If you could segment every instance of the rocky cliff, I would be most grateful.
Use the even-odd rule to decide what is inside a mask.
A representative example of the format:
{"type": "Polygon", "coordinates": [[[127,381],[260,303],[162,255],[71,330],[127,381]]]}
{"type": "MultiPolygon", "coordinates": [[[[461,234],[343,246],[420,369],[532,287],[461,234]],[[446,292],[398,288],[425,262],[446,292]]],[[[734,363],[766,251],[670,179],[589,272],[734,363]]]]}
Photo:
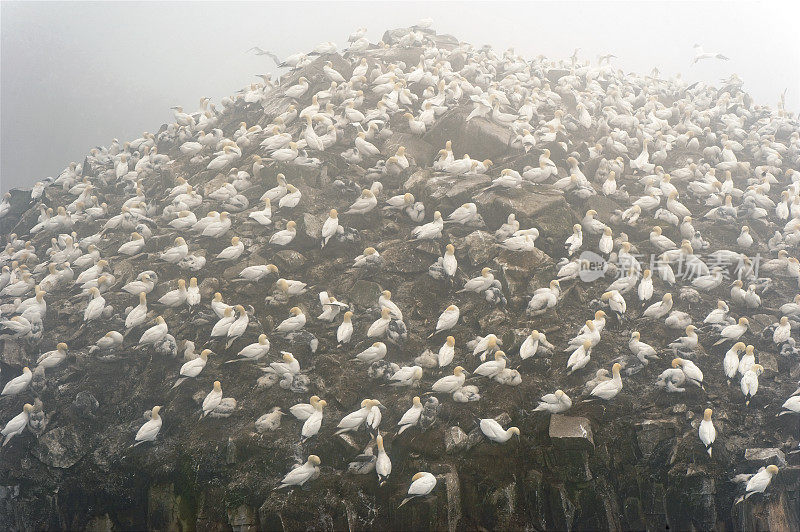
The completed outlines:
{"type": "MultiPolygon", "coordinates": [[[[115,280],[103,293],[108,307],[101,320],[83,322],[87,298],[70,282],[47,293],[42,338],[5,338],[0,345],[1,378],[5,383],[60,341],[69,344],[68,360],[55,368],[37,372],[25,393],[0,398],[0,421],[5,422],[33,402],[38,421],[0,450],[0,525],[7,529],[196,529],[200,530],[399,529],[688,529],[800,530],[800,471],[797,416],[774,417],[800,377],[797,354],[782,350],[759,332],[781,318],[777,308],[796,294],[794,279],[775,276],[760,308],[731,310],[752,323],[745,341],[755,346],[762,373],[758,392],[747,407],[737,382],[729,385],[720,367],[726,347],[714,346],[715,334],[703,335],[694,360],[705,371],[704,389],[688,386],[686,393],[670,394],[653,384],[674,356],[665,346],[683,333],[645,317],[633,291],[625,318],[609,321],[586,369],[568,375],[566,343],[597,309],[610,277],[589,283],[576,279],[562,282],[563,296],[556,307],[534,317],[524,311],[532,293],[554,279],[567,237],[589,208],[648,255],[651,221],[632,227],[614,221],[615,211],[627,209],[643,188],[627,157],[619,181],[631,196],[569,193],[552,185],[568,171],[567,157],[575,156],[591,180],[604,159],[589,151],[609,133],[597,124],[599,105],[589,128],[566,129],[526,150],[511,129],[483,116],[467,120],[473,105],[467,96],[451,102],[421,136],[410,132],[402,112],[394,113],[374,141],[384,161],[402,146],[412,166],[395,173],[371,161],[347,162],[341,153],[352,146],[359,128],[340,123],[337,142],[306,165],[269,162],[251,172],[260,141],[291,104],[301,109],[330,84],[323,69],[326,60],[347,80],[362,57],[386,71],[391,63],[409,71],[422,55],[433,59],[437,69],[458,73],[476,87],[508,88],[498,56],[421,29],[423,40],[402,40],[409,31],[397,30],[361,53],[326,54],[285,75],[279,85],[259,85],[256,99],[243,92],[213,114],[213,126],[232,139],[242,123],[261,128],[233,166],[249,171],[252,185],[240,191],[249,206],[231,214],[233,229],[223,238],[212,239],[174,230],[162,214],[171,188],[183,178],[204,198],[196,217],[221,208],[209,195],[236,177],[236,172],[207,169],[208,159],[180,151],[198,130],[168,123],[153,138],[153,150],[168,160],[116,179],[114,157],[87,156],[75,181],[90,181],[109,215],[73,224],[78,239],[97,234],[130,197],[142,193],[150,213],[145,249],[131,257],[117,253],[130,231],[105,230],[97,246],[115,280]],[[522,379],[516,386],[470,377],[480,389],[480,400],[461,404],[444,394],[432,423],[396,434],[395,425],[416,394],[426,403],[432,383],[450,370],[428,367],[417,388],[393,388],[353,356],[372,343],[365,331],[378,316],[377,297],[387,288],[403,311],[408,338],[389,345],[388,361],[405,367],[428,348],[436,352],[445,338],[427,339],[444,307],[457,303],[462,318],[450,332],[457,341],[456,361],[471,371],[478,363],[464,345],[479,335],[496,333],[522,379]],[[407,191],[423,204],[429,221],[434,210],[446,216],[464,203],[475,202],[484,224],[447,224],[442,239],[415,242],[408,235],[417,222],[379,207],[363,215],[341,216],[346,231],[321,250],[319,233],[331,207],[344,213],[362,189],[381,181],[379,201],[407,191]],[[126,334],[124,345],[108,354],[91,347],[110,330],[125,331],[125,309],[137,302],[120,288],[146,269],[156,272],[159,281],[148,298],[152,312],[164,317],[177,344],[165,353],[135,344],[145,325],[126,334]],[[370,396],[387,406],[381,428],[393,468],[388,482],[379,488],[374,474],[355,475],[347,467],[371,440],[364,431],[336,436],[336,422],[370,396]],[[584,386],[596,370],[628,356],[628,340],[633,329],[659,350],[660,359],[623,378],[624,390],[609,402],[583,402],[584,386]],[[271,338],[270,361],[291,350],[307,378],[287,388],[266,381],[258,363],[225,364],[263,331],[271,338]],[[300,422],[287,415],[275,431],[257,432],[254,421],[272,409],[306,401],[314,393],[329,403],[319,435],[300,444],[300,422]],[[218,291],[227,303],[245,305],[251,320],[245,335],[230,347],[208,336],[217,319],[207,304],[218,291]],[[303,194],[295,209],[273,209],[273,227],[262,227],[248,218],[280,172],[303,194]],[[536,167],[546,148],[559,170],[552,180],[509,190],[487,187],[503,168],[536,167]],[[321,310],[316,294],[325,289],[355,312],[353,345],[337,347],[336,325],[313,319],[321,310]],[[308,293],[289,298],[275,289],[274,279],[253,283],[237,278],[243,267],[273,262],[282,276],[308,283],[308,293]],[[540,234],[533,251],[511,251],[500,246],[493,233],[512,213],[522,228],[536,227],[540,234]],[[507,304],[496,305],[477,294],[456,291],[486,265],[497,272],[507,304]],[[448,139],[456,156],[494,162],[487,173],[456,175],[432,167],[448,139]],[[766,493],[734,505],[743,488],[731,479],[769,464],[781,468],[766,493]],[[310,453],[322,458],[321,474],[302,489],[273,490],[293,463],[302,463],[310,453]],[[189,275],[197,277],[203,302],[196,308],[159,306],[155,301],[189,275]],[[317,348],[272,334],[294,305],[310,315],[305,329],[318,340],[317,348]],[[174,388],[187,340],[214,351],[201,375],[174,388]],[[199,271],[187,271],[157,258],[180,234],[206,263],[199,271]],[[200,405],[216,379],[237,405],[229,417],[199,419],[200,405]],[[398,507],[415,472],[430,471],[439,479],[432,496],[398,507]],[[475,424],[481,417],[520,427],[521,437],[500,445],[485,438],[475,424]],[[460,269],[453,281],[435,279],[427,272],[447,244],[453,244],[460,269]],[[154,442],[130,447],[151,406],[162,405],[163,428],[154,442]],[[518,348],[533,328],[546,333],[556,351],[520,361],[518,348]],[[533,412],[537,399],[559,387],[573,398],[574,406],[564,414],[533,412]],[[712,407],[718,435],[712,460],[697,435],[704,408],[712,407]],[[370,245],[383,257],[380,269],[353,269],[353,259],[370,245]],[[235,234],[248,251],[233,263],[213,260],[235,234]],[[269,244],[270,235],[296,220],[297,238],[284,249],[269,244]],[[284,95],[303,76],[313,88],[297,100],[284,95]]],[[[37,201],[26,191],[14,191],[0,230],[32,243],[41,262],[54,234],[30,231],[39,221],[39,203],[55,209],[75,201],[69,187],[51,184],[37,201]]],[[[682,85],[621,78],[612,70],[599,76],[598,102],[617,84],[641,107],[640,91],[679,111],[665,119],[665,134],[684,134],[692,100],[706,97],[682,85]]],[[[558,110],[577,117],[576,99],[591,93],[587,74],[568,62],[536,61],[529,71],[562,94],[558,105],[538,104],[542,124],[558,110]]],[[[672,290],[676,305],[700,324],[719,299],[729,299],[729,282],[710,292],[683,292],[656,282],[656,299],[672,290]]],[[[709,207],[684,195],[685,183],[677,184],[699,230],[715,249],[735,246],[740,226],[702,219],[709,207]]],[[[662,165],[669,170],[708,163],[699,150],[675,143],[662,165]]],[[[773,228],[768,220],[748,222],[766,261],[773,228]]],[[[755,132],[766,115],[743,105],[730,111],[755,132]]],[[[298,120],[285,129],[297,140],[306,125],[298,120]]],[[[731,130],[717,117],[708,124],[718,135],[731,130]]],[[[773,139],[789,143],[791,128],[776,130],[773,139]]],[[[127,147],[131,173],[142,151],[127,147]]],[[[429,86],[408,84],[421,103],[429,86]]],[[[380,99],[365,87],[367,110],[380,99]]],[[[763,164],[746,149],[739,161],[763,164]]],[[[733,171],[738,182],[745,183],[750,173],[733,171]]]]}

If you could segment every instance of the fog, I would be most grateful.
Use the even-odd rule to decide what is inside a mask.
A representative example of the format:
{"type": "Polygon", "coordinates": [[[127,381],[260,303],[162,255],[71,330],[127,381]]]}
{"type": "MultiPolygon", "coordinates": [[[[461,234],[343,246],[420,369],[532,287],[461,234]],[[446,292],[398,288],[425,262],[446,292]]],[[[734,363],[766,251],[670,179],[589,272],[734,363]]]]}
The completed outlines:
{"type": "Polygon", "coordinates": [[[256,45],[282,56],[307,51],[321,41],[335,41],[342,49],[350,32],[361,25],[368,28],[367,38],[376,43],[387,28],[407,26],[426,16],[434,19],[434,29],[478,46],[488,44],[501,51],[511,46],[528,58],[540,54],[554,58],[569,57],[577,46],[580,59],[595,59],[601,53],[615,53],[617,66],[629,71],[646,72],[657,66],[664,76],[679,72],[690,82],[700,80],[715,83],[737,72],[757,103],[776,105],[780,93],[787,88],[787,109],[800,110],[800,47],[796,31],[800,2],[688,3],[663,2],[519,3],[229,3],[62,3],[0,2],[2,51],[1,84],[0,190],[29,186],[39,178],[55,175],[71,161],[79,161],[94,146],[136,138],[144,131],[154,132],[172,116],[169,106],[182,105],[191,111],[198,107],[200,98],[208,95],[216,101],[259,79],[253,75],[279,71],[269,58],[245,52],[256,45]],[[730,57],[729,61],[708,60],[690,67],[694,42],[730,57]]]}

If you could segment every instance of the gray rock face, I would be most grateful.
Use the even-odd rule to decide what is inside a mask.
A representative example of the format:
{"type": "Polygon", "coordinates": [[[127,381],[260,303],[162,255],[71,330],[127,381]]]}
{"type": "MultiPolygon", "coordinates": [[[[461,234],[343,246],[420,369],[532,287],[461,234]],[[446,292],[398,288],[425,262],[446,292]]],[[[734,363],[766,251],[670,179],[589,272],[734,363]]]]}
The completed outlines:
{"type": "Polygon", "coordinates": [[[455,426],[449,428],[445,433],[445,450],[449,453],[461,450],[465,450],[468,446],[468,435],[459,427],[455,426]]]}
{"type": "Polygon", "coordinates": [[[551,415],[549,430],[549,436],[554,446],[561,449],[582,450],[594,450],[594,440],[590,421],[586,418],[582,417],[575,417],[558,414],[551,415]]]}
{"type": "Polygon", "coordinates": [[[636,425],[636,440],[639,448],[645,456],[650,456],[658,445],[665,441],[669,440],[675,436],[676,430],[675,424],[668,420],[646,420],[636,425]]]}
{"type": "Polygon", "coordinates": [[[10,366],[23,366],[26,364],[25,351],[23,345],[18,341],[10,339],[2,340],[2,344],[0,344],[0,360],[1,362],[10,366]]]}
{"type": "Polygon", "coordinates": [[[449,139],[453,143],[455,156],[460,157],[467,153],[472,159],[481,160],[487,159],[494,160],[507,153],[512,139],[509,130],[483,118],[474,118],[468,122],[466,121],[471,109],[466,107],[459,107],[449,111],[438,120],[434,127],[425,133],[423,140],[434,146],[444,146],[449,139]]]}
{"type": "Polygon", "coordinates": [[[56,428],[46,433],[39,439],[38,444],[32,451],[35,457],[48,466],[64,469],[69,468],[76,464],[89,450],[85,436],[76,431],[73,427],[66,426],[56,428]]]}
{"type": "Polygon", "coordinates": [[[381,294],[381,286],[374,282],[363,280],[358,280],[353,286],[349,294],[349,298],[353,301],[353,303],[363,308],[377,308],[379,298],[381,294]]]}
{"type": "Polygon", "coordinates": [[[776,465],[783,468],[786,464],[786,456],[780,449],[774,448],[747,448],[744,453],[745,461],[753,462],[759,466],[776,465]]]}

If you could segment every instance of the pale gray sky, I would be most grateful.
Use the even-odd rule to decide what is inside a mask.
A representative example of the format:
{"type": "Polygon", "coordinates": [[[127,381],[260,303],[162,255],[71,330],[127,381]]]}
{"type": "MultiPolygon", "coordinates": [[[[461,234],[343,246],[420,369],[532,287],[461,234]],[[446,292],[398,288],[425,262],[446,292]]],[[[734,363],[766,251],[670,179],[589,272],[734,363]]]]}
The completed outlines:
{"type": "Polygon", "coordinates": [[[254,44],[283,56],[299,51],[308,51],[318,42],[333,41],[343,48],[352,29],[366,25],[370,41],[379,41],[385,29],[407,26],[426,16],[434,19],[435,29],[476,45],[489,44],[500,50],[513,46],[526,57],[543,54],[549,57],[567,57],[578,46],[582,57],[594,59],[600,53],[616,53],[618,65],[628,71],[646,72],[656,65],[665,75],[680,71],[687,80],[716,82],[736,71],[758,103],[776,105],[779,93],[788,87],[787,108],[800,110],[800,47],[796,29],[800,14],[800,2],[541,2],[531,3],[431,2],[311,3],[17,2],[1,1],[0,6],[1,72],[0,190],[31,185],[37,179],[56,174],[71,161],[79,161],[91,147],[109,143],[112,138],[131,140],[145,131],[154,132],[171,117],[170,106],[181,105],[193,111],[203,95],[218,100],[257,80],[255,74],[277,71],[270,59],[244,52],[254,44]],[[694,42],[729,56],[731,61],[707,61],[690,67],[694,42]]]}

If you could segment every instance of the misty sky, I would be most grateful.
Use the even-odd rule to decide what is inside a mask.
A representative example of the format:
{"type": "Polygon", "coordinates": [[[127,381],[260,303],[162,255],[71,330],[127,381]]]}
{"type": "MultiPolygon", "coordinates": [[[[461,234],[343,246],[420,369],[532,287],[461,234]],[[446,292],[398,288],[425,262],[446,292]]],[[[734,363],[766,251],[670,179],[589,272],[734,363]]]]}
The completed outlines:
{"type": "Polygon", "coordinates": [[[57,174],[71,161],[78,161],[94,146],[136,138],[144,131],[154,132],[172,116],[169,106],[182,105],[189,111],[196,110],[203,95],[218,100],[259,79],[254,74],[278,71],[270,59],[244,52],[253,45],[271,50],[282,57],[298,51],[308,51],[319,42],[334,41],[343,49],[350,31],[366,25],[370,41],[377,42],[387,28],[408,26],[425,17],[433,18],[435,29],[476,45],[490,44],[501,51],[512,45],[525,56],[568,57],[577,46],[580,57],[594,60],[599,53],[617,54],[617,65],[628,71],[647,72],[656,65],[665,75],[680,71],[688,81],[702,80],[714,83],[736,71],[758,103],[775,106],[780,92],[788,87],[787,108],[800,110],[800,46],[796,27],[800,16],[800,2],[703,2],[477,3],[379,3],[160,3],[0,2],[0,7],[1,68],[0,190],[29,186],[39,178],[57,174]],[[695,42],[731,57],[731,61],[708,61],[690,67],[695,42]]]}

